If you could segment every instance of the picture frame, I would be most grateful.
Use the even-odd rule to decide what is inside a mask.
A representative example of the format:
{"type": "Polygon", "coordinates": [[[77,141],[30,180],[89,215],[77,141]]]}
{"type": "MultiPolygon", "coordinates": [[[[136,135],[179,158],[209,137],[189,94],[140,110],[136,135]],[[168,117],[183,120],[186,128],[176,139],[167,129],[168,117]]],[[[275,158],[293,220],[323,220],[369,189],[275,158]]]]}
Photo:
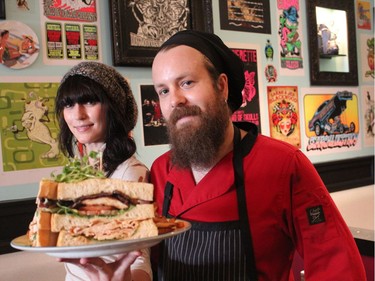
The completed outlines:
{"type": "Polygon", "coordinates": [[[5,0],[0,0],[0,19],[6,19],[5,4],[5,0]]]}
{"type": "Polygon", "coordinates": [[[225,30],[240,31],[258,33],[271,34],[270,5],[269,0],[255,0],[251,1],[219,1],[220,23],[221,29],[225,30]]]}
{"type": "Polygon", "coordinates": [[[142,84],[139,86],[142,104],[142,111],[141,109],[142,116],[143,138],[144,146],[166,145],[169,144],[166,122],[164,117],[161,111],[159,98],[156,92],[152,83],[148,84],[142,84]]]}
{"type": "MultiPolygon", "coordinates": [[[[113,59],[114,66],[151,66],[154,57],[161,44],[177,31],[187,29],[192,29],[213,33],[212,4],[211,0],[191,1],[187,1],[186,7],[170,4],[171,0],[161,4],[166,11],[163,15],[157,14],[157,15],[147,12],[151,10],[160,12],[160,7],[148,7],[137,5],[135,0],[110,0],[111,27],[113,59]]],[[[151,6],[151,1],[146,3],[151,6]]]]}
{"type": "Polygon", "coordinates": [[[316,0],[308,0],[307,5],[308,41],[309,46],[310,80],[310,85],[333,85],[358,86],[357,52],[356,43],[355,12],[354,1],[316,0]]]}

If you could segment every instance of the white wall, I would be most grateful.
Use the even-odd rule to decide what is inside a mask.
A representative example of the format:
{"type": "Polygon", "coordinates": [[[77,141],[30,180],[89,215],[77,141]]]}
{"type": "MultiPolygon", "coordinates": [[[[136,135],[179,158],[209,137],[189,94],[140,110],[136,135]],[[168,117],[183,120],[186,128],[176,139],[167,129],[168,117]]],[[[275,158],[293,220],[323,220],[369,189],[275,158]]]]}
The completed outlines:
{"type": "Polygon", "coordinates": [[[370,240],[374,241],[374,185],[373,185],[331,193],[331,195],[345,221],[350,228],[355,238],[359,238],[365,240],[370,240]]]}
{"type": "MultiPolygon", "coordinates": [[[[272,34],[261,34],[220,30],[219,9],[218,0],[212,0],[214,20],[214,32],[222,38],[224,42],[231,43],[259,45],[261,64],[263,70],[266,64],[262,51],[268,38],[272,40],[276,51],[278,18],[276,6],[276,0],[270,0],[271,12],[272,34]]],[[[0,82],[6,82],[6,77],[13,76],[32,78],[39,77],[56,77],[60,78],[71,66],[47,66],[43,64],[42,54],[40,54],[36,62],[28,68],[20,70],[13,70],[1,65],[0,66],[0,82]]],[[[16,1],[12,0],[6,0],[6,12],[7,20],[20,20],[32,28],[41,39],[40,13],[39,0],[28,1],[30,12],[20,12],[16,6],[16,1]]],[[[300,17],[302,32],[301,36],[302,40],[302,56],[304,60],[304,67],[305,75],[296,77],[290,76],[280,76],[276,85],[296,85],[299,87],[310,87],[308,53],[306,18],[304,14],[305,8],[305,1],[300,0],[301,10],[303,12],[300,17]]],[[[109,1],[97,0],[101,27],[101,32],[100,36],[103,62],[112,65],[112,59],[109,1]]],[[[139,89],[139,86],[143,84],[152,84],[151,77],[151,69],[148,67],[117,67],[117,70],[129,79],[138,104],[141,105],[139,89]]],[[[7,200],[35,197],[37,192],[38,182],[13,186],[0,186],[0,201],[7,200]]],[[[143,145],[142,127],[139,125],[134,129],[134,134],[138,147],[138,156],[146,165],[150,166],[154,159],[168,149],[167,145],[147,147],[143,145]]],[[[310,157],[310,159],[313,163],[359,157],[373,154],[373,148],[365,148],[360,150],[332,155],[322,155],[310,157]]],[[[261,97],[261,108],[262,130],[265,134],[269,133],[267,112],[266,91],[267,84],[263,81],[260,85],[259,92],[264,93],[261,97]]],[[[359,32],[357,28],[357,43],[359,39],[359,32]]],[[[140,116],[137,124],[142,124],[140,116]]],[[[373,6],[374,0],[370,0],[373,6]]],[[[358,61],[360,70],[360,59],[358,61]]],[[[261,79],[265,80],[262,75],[261,79]]]]}

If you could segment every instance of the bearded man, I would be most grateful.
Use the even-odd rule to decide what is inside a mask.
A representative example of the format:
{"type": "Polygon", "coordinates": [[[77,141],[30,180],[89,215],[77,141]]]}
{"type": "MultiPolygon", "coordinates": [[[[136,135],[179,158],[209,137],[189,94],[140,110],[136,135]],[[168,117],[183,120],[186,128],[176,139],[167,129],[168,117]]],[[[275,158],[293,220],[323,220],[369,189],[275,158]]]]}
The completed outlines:
{"type": "Polygon", "coordinates": [[[366,280],[365,273],[358,249],[350,232],[313,165],[301,151],[289,144],[258,134],[256,125],[250,123],[232,124],[230,115],[242,105],[242,90],[245,84],[243,63],[216,35],[197,31],[185,30],[174,35],[162,45],[153,62],[152,77],[155,89],[159,97],[162,112],[167,122],[171,150],[156,159],[151,168],[151,180],[155,188],[155,199],[159,215],[184,219],[192,222],[192,228],[188,232],[165,240],[160,246],[158,256],[158,280],[203,280],[208,281],[231,280],[266,280],[293,281],[292,263],[296,250],[304,258],[305,280],[366,280]]]}

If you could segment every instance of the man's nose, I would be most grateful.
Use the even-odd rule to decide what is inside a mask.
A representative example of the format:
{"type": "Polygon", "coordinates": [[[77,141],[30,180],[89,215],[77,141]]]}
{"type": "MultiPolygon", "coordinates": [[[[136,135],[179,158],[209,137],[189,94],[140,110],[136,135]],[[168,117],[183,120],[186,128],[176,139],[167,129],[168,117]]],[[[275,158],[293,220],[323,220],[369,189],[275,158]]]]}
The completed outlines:
{"type": "Polygon", "coordinates": [[[180,89],[172,89],[174,90],[170,90],[171,101],[170,99],[171,107],[174,108],[175,108],[186,103],[186,98],[182,90],[180,89]]]}

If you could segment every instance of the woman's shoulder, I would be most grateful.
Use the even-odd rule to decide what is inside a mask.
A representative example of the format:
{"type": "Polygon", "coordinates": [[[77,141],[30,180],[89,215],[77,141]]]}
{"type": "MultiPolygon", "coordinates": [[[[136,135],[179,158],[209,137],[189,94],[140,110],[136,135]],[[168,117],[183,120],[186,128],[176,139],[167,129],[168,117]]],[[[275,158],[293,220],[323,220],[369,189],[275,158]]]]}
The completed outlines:
{"type": "Polygon", "coordinates": [[[116,178],[133,181],[144,181],[148,181],[149,175],[149,170],[145,164],[138,159],[137,159],[134,155],[129,158],[119,165],[111,177],[112,178],[116,178]]]}
{"type": "Polygon", "coordinates": [[[130,167],[133,166],[143,166],[147,169],[146,165],[142,162],[134,155],[132,156],[123,162],[121,165],[126,165],[130,167]]]}

